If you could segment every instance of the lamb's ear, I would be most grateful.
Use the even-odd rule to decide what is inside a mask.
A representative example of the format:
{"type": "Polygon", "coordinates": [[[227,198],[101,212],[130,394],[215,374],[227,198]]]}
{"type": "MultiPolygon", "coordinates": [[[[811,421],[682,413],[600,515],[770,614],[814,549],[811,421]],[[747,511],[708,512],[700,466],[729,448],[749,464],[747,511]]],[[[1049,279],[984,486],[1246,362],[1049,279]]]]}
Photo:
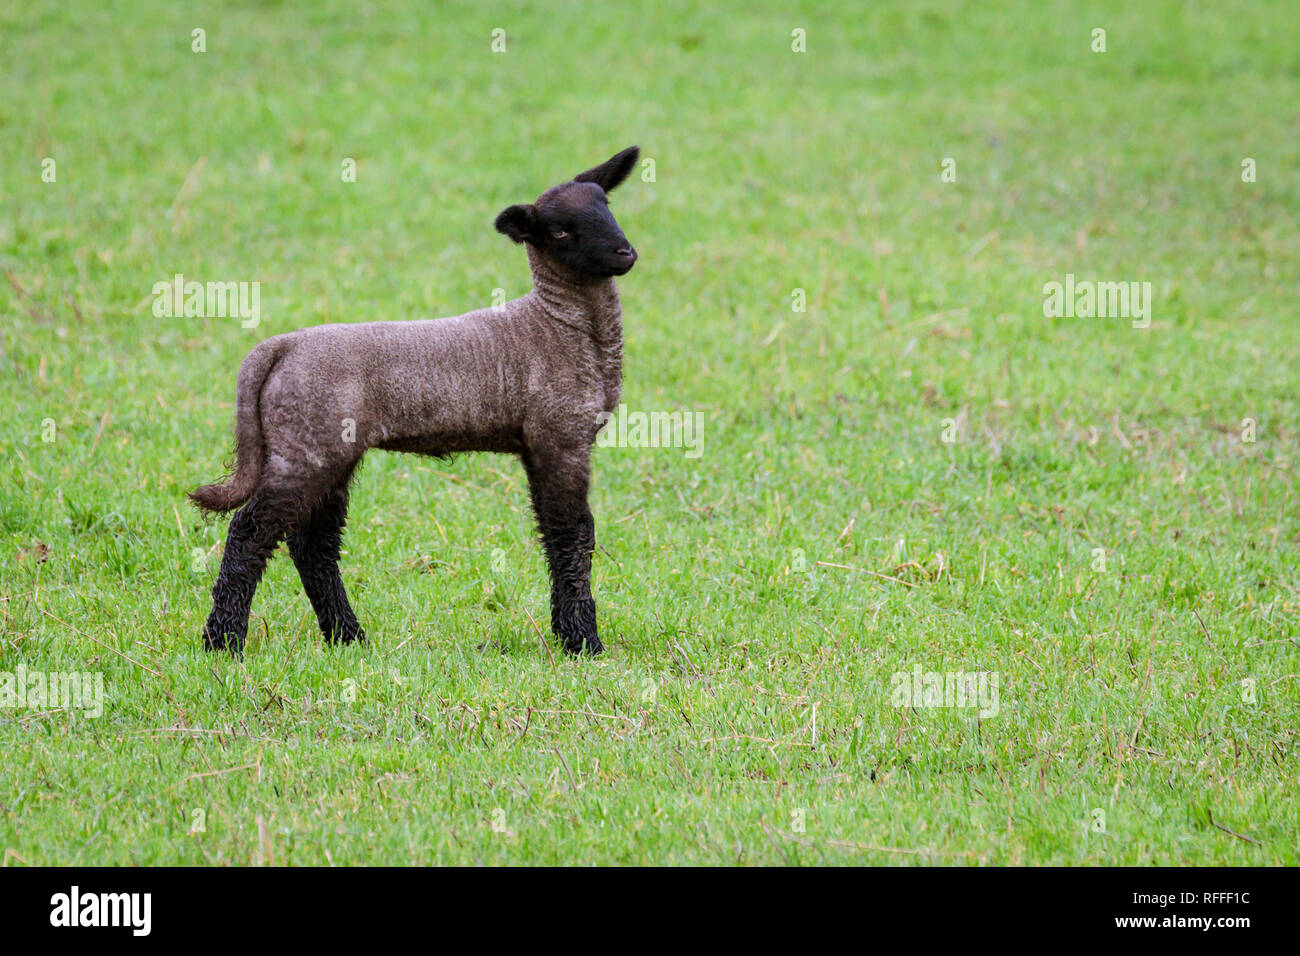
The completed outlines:
{"type": "Polygon", "coordinates": [[[602,164],[584,172],[575,177],[575,182],[592,182],[600,185],[605,192],[610,192],[625,180],[636,164],[639,154],[639,146],[632,146],[618,153],[602,164]]]}
{"type": "Polygon", "coordinates": [[[495,227],[498,231],[512,239],[516,243],[521,243],[527,240],[532,240],[535,217],[535,208],[531,205],[512,205],[500,213],[495,221],[495,227]]]}

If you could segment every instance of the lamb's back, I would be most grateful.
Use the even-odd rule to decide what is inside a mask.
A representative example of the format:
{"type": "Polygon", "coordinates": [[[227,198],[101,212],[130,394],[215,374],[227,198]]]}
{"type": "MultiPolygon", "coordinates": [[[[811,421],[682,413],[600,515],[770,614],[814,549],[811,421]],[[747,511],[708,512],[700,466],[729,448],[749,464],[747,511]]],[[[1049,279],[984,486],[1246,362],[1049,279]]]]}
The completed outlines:
{"type": "Polygon", "coordinates": [[[293,410],[279,415],[282,421],[265,423],[273,430],[292,432],[297,443],[308,433],[319,433],[308,445],[337,441],[338,434],[351,433],[363,447],[378,447],[438,454],[466,450],[517,450],[531,380],[537,376],[527,317],[509,304],[503,309],[482,309],[452,318],[314,326],[286,334],[282,356],[264,386],[264,408],[293,410]]]}

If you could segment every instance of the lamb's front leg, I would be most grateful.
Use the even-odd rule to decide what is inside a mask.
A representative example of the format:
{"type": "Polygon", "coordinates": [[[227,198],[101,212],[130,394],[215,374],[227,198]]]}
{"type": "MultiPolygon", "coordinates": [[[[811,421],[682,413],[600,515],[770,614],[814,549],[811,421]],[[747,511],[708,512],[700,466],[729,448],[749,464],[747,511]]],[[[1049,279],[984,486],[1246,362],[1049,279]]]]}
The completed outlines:
{"type": "Polygon", "coordinates": [[[598,633],[590,582],[592,552],[595,546],[594,521],[587,502],[589,479],[589,449],[560,452],[529,452],[524,458],[532,499],[548,561],[552,586],[551,603],[552,631],[563,640],[565,650],[571,653],[598,653],[603,649],[598,633]]]}

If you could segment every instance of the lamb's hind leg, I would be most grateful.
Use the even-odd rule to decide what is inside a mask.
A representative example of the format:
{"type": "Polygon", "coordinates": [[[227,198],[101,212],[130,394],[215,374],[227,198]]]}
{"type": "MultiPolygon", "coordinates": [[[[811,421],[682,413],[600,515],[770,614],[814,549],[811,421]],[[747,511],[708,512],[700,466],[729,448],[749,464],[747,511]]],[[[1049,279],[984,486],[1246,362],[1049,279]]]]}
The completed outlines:
{"type": "Polygon", "coordinates": [[[267,562],[292,522],[292,516],[276,498],[259,490],[231,521],[220,569],[212,591],[213,606],[204,628],[204,644],[207,650],[229,650],[237,654],[242,653],[245,642],[252,599],[267,562]]]}
{"type": "Polygon", "coordinates": [[[595,544],[594,521],[588,506],[589,452],[524,454],[524,463],[529,480],[532,499],[549,565],[552,587],[552,631],[563,640],[565,650],[571,653],[599,653],[603,648],[598,635],[594,603],[590,586],[591,560],[595,544]]]}
{"type": "Polygon", "coordinates": [[[345,525],[348,502],[348,490],[346,481],[325,498],[304,524],[288,537],[290,552],[325,639],[332,643],[366,642],[366,636],[350,606],[338,568],[342,533],[345,525]]]}

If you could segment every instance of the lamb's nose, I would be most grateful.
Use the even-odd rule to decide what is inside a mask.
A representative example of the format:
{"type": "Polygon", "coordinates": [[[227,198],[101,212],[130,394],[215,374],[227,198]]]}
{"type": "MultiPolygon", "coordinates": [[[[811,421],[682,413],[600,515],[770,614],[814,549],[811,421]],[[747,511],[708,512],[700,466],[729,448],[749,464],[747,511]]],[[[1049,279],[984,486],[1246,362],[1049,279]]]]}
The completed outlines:
{"type": "Polygon", "coordinates": [[[624,245],[616,250],[616,255],[636,261],[637,254],[633,247],[629,245],[624,245]]]}

